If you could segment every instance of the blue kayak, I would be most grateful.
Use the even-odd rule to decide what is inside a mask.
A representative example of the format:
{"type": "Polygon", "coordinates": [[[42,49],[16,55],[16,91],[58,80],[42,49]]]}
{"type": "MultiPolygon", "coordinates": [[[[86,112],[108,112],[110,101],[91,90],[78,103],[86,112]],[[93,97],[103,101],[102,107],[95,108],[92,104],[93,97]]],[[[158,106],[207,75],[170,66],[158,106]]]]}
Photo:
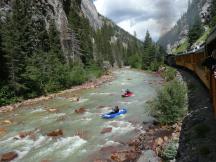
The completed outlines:
{"type": "Polygon", "coordinates": [[[121,109],[120,109],[118,113],[114,113],[112,112],[105,114],[102,115],[102,118],[106,119],[110,119],[115,118],[123,114],[126,114],[127,113],[127,109],[123,108],[121,109]]]}

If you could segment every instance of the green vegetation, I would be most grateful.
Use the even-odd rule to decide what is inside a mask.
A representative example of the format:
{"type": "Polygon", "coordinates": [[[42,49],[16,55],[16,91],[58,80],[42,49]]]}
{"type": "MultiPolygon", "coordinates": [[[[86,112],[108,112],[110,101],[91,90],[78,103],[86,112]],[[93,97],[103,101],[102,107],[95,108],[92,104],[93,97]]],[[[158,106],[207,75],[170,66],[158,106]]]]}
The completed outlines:
{"type": "Polygon", "coordinates": [[[166,69],[161,73],[163,74],[161,74],[163,78],[167,81],[170,81],[175,79],[177,72],[177,70],[173,68],[166,66],[166,69]]]}
{"type": "Polygon", "coordinates": [[[213,0],[212,2],[211,9],[211,14],[210,27],[213,28],[216,26],[216,1],[213,0]]]}
{"type": "Polygon", "coordinates": [[[175,79],[169,82],[159,91],[153,107],[153,113],[158,119],[160,123],[165,124],[172,124],[176,122],[181,119],[184,115],[186,111],[186,102],[187,104],[186,96],[187,90],[185,85],[181,82],[175,79]]]}
{"type": "Polygon", "coordinates": [[[206,27],[207,29],[206,30],[195,43],[198,44],[200,44],[205,42],[210,32],[210,29],[207,25],[206,27]]]}
{"type": "Polygon", "coordinates": [[[204,33],[204,29],[201,22],[200,17],[201,16],[197,15],[197,19],[195,23],[191,26],[189,27],[188,40],[190,46],[192,46],[200,37],[204,33]]]}
{"type": "Polygon", "coordinates": [[[177,140],[174,140],[170,141],[170,142],[166,144],[161,153],[161,157],[165,160],[171,160],[175,159],[175,158],[177,154],[178,145],[178,141],[177,140]]]}
{"type": "MultiPolygon", "coordinates": [[[[39,9],[35,2],[30,3],[19,1],[13,1],[13,14],[8,15],[6,23],[0,23],[1,32],[0,33],[0,59],[1,65],[5,68],[1,68],[0,102],[0,105],[4,105],[23,100],[23,99],[35,97],[40,95],[44,95],[71,87],[71,86],[80,84],[88,80],[93,80],[97,77],[101,76],[103,72],[102,68],[98,64],[93,61],[91,39],[90,35],[92,31],[87,20],[76,15],[76,27],[78,35],[77,39],[82,40],[80,45],[83,51],[82,57],[75,59],[80,61],[73,62],[64,57],[64,55],[62,51],[58,32],[53,21],[50,22],[49,30],[47,32],[45,22],[42,16],[38,16],[38,20],[32,19],[32,14],[44,15],[43,11],[39,9]],[[84,28],[88,30],[80,30],[79,25],[84,28]],[[31,5],[35,6],[35,10],[32,10],[31,5]],[[38,13],[34,13],[36,9],[38,13]]],[[[71,8],[67,8],[68,14],[75,15],[70,12],[71,8]]]]}
{"type": "Polygon", "coordinates": [[[171,51],[175,54],[183,52],[187,50],[189,46],[188,40],[187,39],[175,49],[174,49],[171,51]]]}
{"type": "Polygon", "coordinates": [[[161,124],[171,124],[175,123],[180,120],[184,116],[186,112],[187,96],[187,90],[186,86],[183,82],[176,79],[177,72],[176,69],[167,66],[166,65],[164,69],[161,73],[162,77],[166,80],[166,84],[163,88],[159,90],[156,98],[151,104],[152,109],[152,113],[158,120],[161,124]]]}
{"type": "Polygon", "coordinates": [[[143,47],[144,51],[142,58],[142,68],[146,70],[146,69],[150,69],[151,71],[151,69],[155,70],[155,67],[158,67],[158,62],[163,62],[163,56],[165,55],[165,51],[163,51],[163,49],[157,44],[156,44],[153,42],[151,37],[148,31],[147,32],[145,38],[143,47]]]}

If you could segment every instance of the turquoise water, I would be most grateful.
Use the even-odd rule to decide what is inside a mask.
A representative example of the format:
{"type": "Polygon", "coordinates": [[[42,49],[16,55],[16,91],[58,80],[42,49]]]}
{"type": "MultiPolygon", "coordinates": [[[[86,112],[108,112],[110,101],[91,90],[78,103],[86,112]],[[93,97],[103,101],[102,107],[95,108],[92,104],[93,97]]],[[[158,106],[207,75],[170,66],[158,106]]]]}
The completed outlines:
{"type": "Polygon", "coordinates": [[[1,125],[0,127],[4,128],[8,131],[2,136],[0,136],[0,154],[5,152],[16,151],[19,156],[13,161],[22,162],[30,162],[41,161],[47,159],[53,162],[80,162],[89,161],[86,159],[96,153],[99,154],[101,148],[114,145],[120,145],[120,141],[126,141],[141,131],[142,124],[143,120],[147,122],[152,120],[146,102],[151,100],[155,97],[157,89],[161,86],[159,83],[162,79],[156,75],[125,69],[114,71],[116,78],[114,81],[105,84],[95,89],[81,91],[76,93],[80,98],[80,102],[73,102],[68,99],[68,95],[74,96],[74,94],[68,94],[67,97],[62,96],[27,108],[23,108],[10,113],[0,114],[0,121],[9,120],[13,121],[13,125],[1,125]],[[111,120],[107,120],[101,119],[100,115],[110,111],[115,105],[119,105],[121,107],[127,108],[128,112],[127,114],[111,120]],[[54,139],[46,136],[47,133],[57,129],[63,129],[64,137],[54,139]],[[28,137],[21,139],[15,139],[18,135],[18,133],[24,131],[35,131],[35,138],[28,137]],[[121,97],[123,90],[128,88],[135,93],[135,97],[125,98],[121,97]],[[87,112],[83,114],[78,114],[74,113],[74,110],[81,107],[86,108],[87,112]],[[112,128],[111,133],[101,134],[101,131],[105,128],[112,128]],[[50,108],[55,108],[59,112],[51,113],[46,110],[50,108]],[[103,108],[98,107],[103,106],[103,108]]]}

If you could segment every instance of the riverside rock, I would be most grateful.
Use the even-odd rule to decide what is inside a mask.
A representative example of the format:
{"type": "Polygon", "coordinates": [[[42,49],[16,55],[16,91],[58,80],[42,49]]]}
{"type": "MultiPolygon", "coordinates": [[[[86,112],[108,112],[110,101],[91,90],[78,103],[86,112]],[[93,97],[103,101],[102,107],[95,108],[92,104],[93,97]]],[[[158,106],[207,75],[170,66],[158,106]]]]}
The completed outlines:
{"type": "Polygon", "coordinates": [[[10,120],[4,120],[2,123],[2,124],[11,125],[13,122],[10,120]]]}
{"type": "Polygon", "coordinates": [[[82,107],[80,108],[75,110],[75,113],[80,114],[82,114],[86,112],[86,109],[82,107]]]}
{"type": "Polygon", "coordinates": [[[108,127],[110,128],[105,128],[101,131],[101,135],[102,134],[110,133],[112,131],[112,127],[108,127]]]}
{"type": "Polygon", "coordinates": [[[31,131],[27,132],[19,132],[19,136],[21,139],[26,137],[29,136],[32,138],[34,138],[34,133],[31,131]]]}
{"type": "Polygon", "coordinates": [[[0,135],[2,135],[6,133],[6,129],[4,128],[0,128],[0,135]]]}
{"type": "Polygon", "coordinates": [[[115,153],[112,154],[110,158],[114,161],[117,162],[123,162],[130,161],[134,161],[139,157],[139,153],[136,152],[132,150],[128,150],[130,151],[123,151],[115,153]]]}
{"type": "Polygon", "coordinates": [[[57,130],[51,132],[47,134],[47,136],[52,137],[56,137],[63,136],[63,131],[61,129],[57,129],[57,130]]]}
{"type": "Polygon", "coordinates": [[[164,140],[160,137],[159,138],[155,140],[156,147],[157,146],[161,146],[163,144],[164,140]]]}
{"type": "Polygon", "coordinates": [[[1,155],[1,159],[0,162],[8,162],[13,160],[18,157],[18,154],[15,152],[7,152],[9,153],[5,153],[1,155]]]}

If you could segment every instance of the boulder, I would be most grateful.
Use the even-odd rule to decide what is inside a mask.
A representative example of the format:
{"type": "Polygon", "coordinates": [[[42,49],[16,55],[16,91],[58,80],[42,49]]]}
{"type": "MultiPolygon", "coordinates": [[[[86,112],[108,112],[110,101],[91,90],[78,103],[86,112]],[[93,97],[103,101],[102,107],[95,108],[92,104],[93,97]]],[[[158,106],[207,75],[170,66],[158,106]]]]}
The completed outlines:
{"type": "Polygon", "coordinates": [[[165,142],[166,142],[170,139],[166,136],[163,138],[165,142]]]}
{"type": "Polygon", "coordinates": [[[13,160],[18,157],[18,154],[15,152],[7,152],[9,153],[5,153],[1,155],[1,159],[0,162],[8,162],[13,160]]]}
{"type": "Polygon", "coordinates": [[[4,128],[0,128],[0,135],[2,135],[6,133],[6,129],[4,128]]]}
{"type": "Polygon", "coordinates": [[[163,144],[164,140],[160,137],[156,139],[155,142],[156,147],[157,146],[161,146],[163,144]]]}
{"type": "Polygon", "coordinates": [[[33,136],[35,136],[33,132],[31,131],[27,132],[19,132],[19,136],[21,139],[26,137],[29,136],[33,138],[34,140],[35,137],[33,136]]]}
{"type": "Polygon", "coordinates": [[[80,114],[82,114],[86,112],[86,109],[82,107],[80,108],[75,110],[75,113],[80,114]]]}
{"type": "Polygon", "coordinates": [[[52,108],[47,110],[49,112],[57,112],[59,110],[52,108]]]}
{"type": "Polygon", "coordinates": [[[5,120],[1,123],[3,124],[10,125],[12,124],[12,121],[10,120],[5,120]]]}
{"type": "Polygon", "coordinates": [[[56,137],[63,136],[63,131],[60,129],[58,129],[54,131],[48,133],[47,136],[52,137],[56,137]]]}
{"type": "Polygon", "coordinates": [[[110,133],[112,131],[112,127],[107,127],[109,128],[105,128],[101,131],[101,135],[102,134],[110,133]]]}
{"type": "Polygon", "coordinates": [[[115,153],[112,154],[110,158],[114,161],[117,162],[134,161],[139,157],[139,153],[135,152],[132,150],[130,151],[129,149],[128,151],[124,151],[115,153]]]}

